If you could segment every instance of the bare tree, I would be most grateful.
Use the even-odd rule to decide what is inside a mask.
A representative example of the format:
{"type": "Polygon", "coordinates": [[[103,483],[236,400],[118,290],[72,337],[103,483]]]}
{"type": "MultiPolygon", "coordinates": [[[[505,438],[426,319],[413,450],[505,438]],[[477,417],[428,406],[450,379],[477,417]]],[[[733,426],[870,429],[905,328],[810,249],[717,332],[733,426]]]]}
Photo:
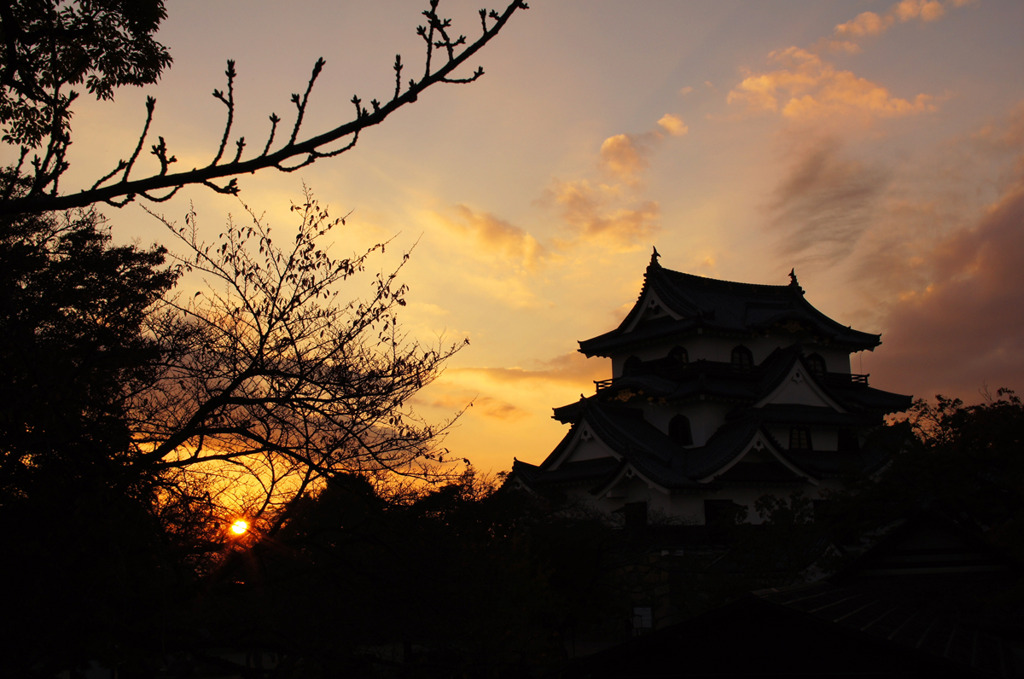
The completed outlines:
{"type": "Polygon", "coordinates": [[[307,190],[303,203],[291,206],[300,221],[296,234],[273,239],[270,226],[250,211],[248,223],[229,222],[215,244],[201,242],[194,212],[179,226],[163,220],[189,254],[178,261],[185,271],[203,276],[205,287],[192,295],[169,298],[151,314],[148,332],[167,349],[154,377],[134,391],[129,408],[135,459],[163,476],[169,489],[184,488],[197,473],[213,480],[206,490],[220,486],[259,500],[248,509],[255,514],[273,513],[319,479],[339,473],[402,475],[430,479],[450,472],[439,443],[451,421],[431,426],[415,415],[408,401],[437,375],[443,363],[465,343],[444,343],[429,348],[409,339],[398,329],[396,313],[405,303],[406,286],[396,280],[409,254],[392,272],[371,274],[365,270],[371,257],[385,253],[386,242],[349,257],[335,257],[324,242],[328,234],[345,224],[345,218],[334,218],[307,190]],[[345,302],[343,287],[370,279],[369,297],[345,302]]]}
{"type": "MultiPolygon", "coordinates": [[[[122,206],[139,196],[154,202],[167,200],[185,185],[200,184],[220,193],[238,194],[237,175],[271,167],[289,173],[323,158],[334,157],[354,147],[362,130],[378,124],[399,109],[416,101],[427,88],[439,83],[471,83],[484,74],[480,67],[466,77],[456,77],[455,72],[498,34],[515,12],[529,7],[523,0],[512,0],[503,11],[480,9],[481,34],[472,42],[454,31],[451,20],[437,13],[439,0],[431,0],[417,31],[424,41],[424,67],[421,75],[403,82],[405,66],[399,54],[394,61],[394,89],[386,101],[371,100],[368,108],[359,96],[352,97],[353,117],[322,133],[305,136],[303,122],[312,91],[326,62],[318,59],[303,93],[291,95],[296,117],[282,142],[278,128],[282,118],[271,113],[269,131],[258,153],[244,159],[247,143],[243,136],[232,140],[232,127],[236,111],[233,90],[236,73],[234,61],[227,62],[225,90],[215,90],[212,95],[226,107],[226,118],[220,142],[208,166],[180,172],[171,172],[176,159],[162,136],[148,150],[159,162],[159,171],[147,177],[132,176],[149,138],[157,100],[148,97],[143,128],[133,152],[88,188],[61,196],[58,183],[68,167],[67,152],[70,142],[70,107],[77,94],[69,89],[84,78],[99,97],[111,98],[114,86],[152,82],[170,61],[162,46],[150,44],[140,67],[131,60],[134,43],[122,44],[99,40],[92,51],[123,49],[128,55],[114,60],[118,67],[90,75],[88,66],[64,71],[46,66],[64,60],[68,52],[88,64],[90,50],[69,50],[67,43],[83,37],[70,28],[82,19],[69,8],[59,9],[60,2],[29,3],[22,1],[0,8],[0,39],[6,48],[6,59],[0,73],[0,123],[4,124],[3,142],[18,147],[18,159],[0,184],[0,215],[68,209],[99,203],[122,206]],[[124,60],[135,65],[130,77],[112,78],[109,71],[122,71],[124,60]]],[[[94,22],[109,22],[111,15],[147,39],[163,17],[163,2],[149,0],[145,23],[122,16],[124,3],[98,0],[90,5],[106,10],[90,17],[94,22]]]]}

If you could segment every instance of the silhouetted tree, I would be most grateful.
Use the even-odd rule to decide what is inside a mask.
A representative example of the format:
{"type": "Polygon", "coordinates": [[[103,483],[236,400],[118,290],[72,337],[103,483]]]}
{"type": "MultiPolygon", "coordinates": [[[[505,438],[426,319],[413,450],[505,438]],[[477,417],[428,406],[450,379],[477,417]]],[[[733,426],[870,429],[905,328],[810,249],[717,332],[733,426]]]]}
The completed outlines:
{"type": "Polygon", "coordinates": [[[111,98],[117,87],[153,83],[171,59],[153,35],[165,14],[162,2],[17,0],[0,4],[0,116],[4,143],[17,148],[17,161],[0,176],[0,390],[0,531],[4,536],[3,577],[17,589],[7,600],[19,617],[0,650],[15,674],[47,676],[93,658],[124,668],[135,653],[134,669],[143,671],[166,637],[162,629],[193,624],[176,605],[181,563],[194,567],[224,544],[223,515],[232,483],[252,502],[244,509],[276,519],[259,525],[264,538],[280,527],[285,507],[300,507],[305,493],[343,475],[432,477],[443,470],[438,441],[448,424],[427,425],[409,409],[409,398],[432,379],[459,344],[425,347],[408,340],[395,323],[407,289],[396,280],[401,267],[376,276],[365,300],[343,286],[362,279],[368,263],[387,243],[345,258],[329,254],[324,237],[340,224],[308,194],[295,208],[301,225],[278,241],[259,218],[244,226],[230,222],[214,244],[203,243],[192,214],[180,228],[168,223],[184,255],[170,268],[163,248],[114,247],[99,215],[90,211],[60,215],[52,211],[100,203],[122,205],[137,196],[162,201],[189,183],[236,194],[235,175],[267,167],[290,171],[353,147],[362,129],[379,123],[434,83],[473,82],[483,71],[459,80],[453,72],[488,42],[525,2],[511,2],[503,13],[481,11],[482,36],[472,43],[454,33],[431,0],[426,11],[424,75],[403,85],[401,59],[396,59],[394,94],[384,103],[353,100],[354,118],[320,135],[300,138],[309,95],[324,64],[318,61],[303,95],[294,95],[295,119],[288,135],[277,136],[277,115],[260,153],[245,161],[242,138],[226,156],[234,113],[234,67],[229,61],[227,91],[213,94],[228,110],[221,143],[208,167],[171,174],[173,159],[162,137],[151,149],[160,169],[145,179],[131,176],[149,134],[155,103],[148,101],[146,121],[134,152],[86,190],[61,196],[77,84],[100,98],[111,98]],[[181,272],[199,273],[210,285],[197,293],[168,294],[181,272]]]}
{"type": "Polygon", "coordinates": [[[164,299],[147,317],[146,334],[165,349],[162,360],[153,366],[152,381],[132,394],[128,414],[133,457],[170,484],[200,476],[218,480],[207,485],[250,497],[249,512],[256,517],[275,512],[317,481],[339,473],[410,476],[425,480],[447,472],[438,442],[450,423],[427,424],[410,407],[410,398],[436,377],[441,366],[462,344],[423,345],[409,339],[400,328],[396,310],[405,305],[406,286],[396,280],[409,254],[389,273],[367,274],[368,260],[386,249],[383,243],[348,257],[333,256],[326,241],[345,220],[335,218],[307,192],[303,201],[291,208],[300,221],[296,233],[279,234],[252,213],[248,224],[229,222],[215,244],[201,242],[194,213],[181,226],[166,222],[185,249],[180,265],[204,279],[204,289],[164,299]],[[370,295],[363,300],[345,287],[371,279],[370,295]]]}
{"type": "Polygon", "coordinates": [[[232,140],[232,124],[236,113],[233,89],[236,73],[234,61],[227,62],[226,88],[212,93],[226,108],[226,118],[219,146],[207,166],[180,172],[171,172],[176,159],[162,136],[149,148],[160,169],[147,177],[132,176],[153,124],[156,99],[147,99],[145,122],[134,150],[88,189],[62,195],[58,192],[60,179],[68,167],[67,151],[71,141],[71,106],[78,94],[70,88],[83,82],[92,94],[109,100],[118,86],[152,84],[172,61],[166,49],[151,37],[166,14],[161,0],[91,0],[74,4],[55,0],[15,0],[0,7],[0,46],[4,51],[0,69],[0,116],[4,143],[18,148],[18,160],[5,185],[0,185],[0,214],[67,209],[99,203],[121,206],[139,196],[156,202],[168,199],[185,185],[201,184],[221,193],[238,194],[237,176],[270,167],[289,173],[321,159],[336,156],[354,147],[362,130],[378,124],[399,109],[416,101],[425,90],[439,83],[471,83],[484,74],[481,67],[465,77],[456,77],[455,72],[496,36],[515,12],[528,6],[521,0],[514,0],[502,11],[480,9],[481,33],[473,42],[454,32],[451,21],[438,13],[439,0],[431,0],[422,14],[426,21],[416,30],[424,42],[424,68],[422,74],[403,83],[405,66],[399,54],[394,63],[394,88],[388,97],[365,104],[359,96],[352,97],[353,117],[323,132],[309,135],[302,127],[311,92],[326,62],[318,59],[303,93],[291,95],[295,119],[286,133],[278,137],[280,116],[270,114],[270,130],[257,153],[245,159],[245,137],[232,140]]]}
{"type": "Polygon", "coordinates": [[[66,166],[64,153],[69,142],[71,106],[79,94],[69,88],[84,84],[87,91],[100,99],[112,99],[114,90],[125,85],[139,86],[153,83],[172,61],[167,49],[151,37],[166,16],[163,0],[92,0],[72,3],[55,0],[12,0],[0,6],[0,40],[4,54],[0,64],[0,122],[4,127],[3,142],[22,148],[22,157],[45,144],[44,156],[35,163],[36,179],[48,183],[55,180],[66,166]]]}
{"type": "Polygon", "coordinates": [[[162,349],[154,338],[144,337],[141,328],[154,303],[173,286],[177,272],[162,265],[167,252],[161,248],[142,250],[133,246],[113,247],[104,220],[92,211],[57,216],[45,215],[5,220],[0,233],[0,392],[4,406],[0,411],[0,496],[19,497],[41,477],[50,483],[56,475],[71,478],[90,476],[106,478],[110,483],[129,482],[125,457],[131,435],[125,419],[132,393],[151,381],[162,349]]]}
{"type": "Polygon", "coordinates": [[[217,583],[204,603],[214,629],[241,639],[260,639],[265,648],[283,653],[287,664],[299,656],[311,672],[396,677],[503,677],[544,676],[563,661],[572,630],[605,619],[621,608],[620,593],[610,585],[610,557],[617,533],[597,523],[560,522],[522,496],[503,494],[470,470],[451,483],[431,490],[412,502],[391,503],[378,496],[366,479],[342,474],[331,477],[319,490],[297,501],[281,531],[233,557],[218,573],[217,583]]]}
{"type": "Polygon", "coordinates": [[[920,399],[914,403],[905,421],[893,426],[906,430],[905,445],[886,470],[876,479],[837,501],[833,514],[835,519],[848,535],[855,535],[897,520],[910,518],[924,509],[934,510],[975,525],[996,542],[1024,557],[1020,550],[1024,528],[1024,405],[1011,389],[999,389],[994,396],[977,405],[965,405],[961,400],[937,396],[934,403],[920,399]]]}
{"type": "Polygon", "coordinates": [[[42,677],[89,657],[111,661],[127,646],[136,646],[162,613],[175,581],[174,556],[153,509],[160,488],[156,474],[139,468],[129,452],[131,436],[127,415],[132,392],[151,380],[161,348],[140,329],[154,302],[172,286],[177,274],[164,265],[164,250],[112,245],[106,224],[94,211],[4,219],[0,237],[0,521],[4,557],[0,558],[0,577],[10,585],[4,599],[12,620],[0,640],[6,671],[17,677],[36,670],[42,677]]]}
{"type": "MultiPolygon", "coordinates": [[[[309,195],[293,209],[300,222],[296,231],[279,235],[254,216],[249,224],[229,223],[216,244],[200,242],[194,214],[174,230],[188,256],[167,268],[163,248],[114,247],[101,219],[92,211],[58,218],[31,215],[7,221],[0,242],[4,292],[0,315],[0,372],[4,406],[0,414],[0,519],[6,553],[0,575],[20,586],[9,599],[23,612],[19,628],[2,646],[40,667],[64,668],[91,657],[119,666],[131,652],[144,659],[164,626],[174,627],[174,586],[188,585],[188,567],[209,567],[208,557],[225,546],[223,520],[229,508],[268,518],[257,525],[261,537],[270,537],[307,492],[327,485],[324,507],[343,477],[382,479],[390,475],[436,480],[450,473],[438,444],[448,424],[426,424],[409,407],[409,400],[462,344],[425,347],[404,337],[396,313],[405,303],[406,287],[396,279],[408,255],[388,274],[365,271],[384,243],[347,258],[332,255],[326,241],[343,224],[309,195]],[[171,295],[168,291],[183,270],[204,278],[200,292],[171,295]],[[354,282],[371,283],[366,300],[349,291],[354,282]],[[54,649],[52,638],[73,639],[54,649]]],[[[383,567],[395,550],[351,541],[330,548],[369,550],[383,567]]],[[[372,584],[384,586],[382,573],[362,573],[372,584]]],[[[371,503],[363,513],[370,521],[379,511],[371,503]]],[[[343,537],[365,536],[350,524],[343,537]]],[[[332,520],[352,521],[347,507],[332,520]]],[[[359,596],[380,597],[369,587],[359,596]]]]}

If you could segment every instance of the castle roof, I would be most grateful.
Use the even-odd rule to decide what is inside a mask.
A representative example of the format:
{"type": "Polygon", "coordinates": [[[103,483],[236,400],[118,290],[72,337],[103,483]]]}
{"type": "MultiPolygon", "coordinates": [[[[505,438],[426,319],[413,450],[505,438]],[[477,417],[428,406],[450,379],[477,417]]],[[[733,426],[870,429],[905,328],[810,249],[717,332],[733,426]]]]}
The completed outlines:
{"type": "Polygon", "coordinates": [[[702,446],[683,447],[628,407],[587,399],[582,401],[578,419],[552,454],[538,466],[516,460],[512,472],[527,485],[538,489],[565,486],[583,486],[595,493],[610,486],[626,472],[636,475],[668,492],[684,492],[722,483],[761,484],[785,482],[814,482],[875,471],[887,457],[887,446],[872,443],[857,450],[790,450],[771,435],[768,425],[777,422],[806,422],[821,417],[833,421],[855,423],[858,416],[832,413],[824,408],[813,409],[800,406],[744,409],[702,446]],[[579,461],[568,459],[562,453],[572,450],[583,430],[597,439],[612,452],[613,456],[579,461]]]}
{"type": "Polygon", "coordinates": [[[654,342],[662,343],[674,337],[683,337],[701,332],[742,337],[774,330],[782,330],[814,337],[817,342],[834,345],[852,351],[872,349],[880,344],[880,335],[862,332],[834,321],[807,302],[793,272],[789,285],[767,285],[718,280],[666,269],[660,266],[656,250],[645,272],[644,284],[636,302],[621,324],[611,331],[579,343],[581,352],[588,356],[610,356],[628,351],[631,347],[654,342]]]}

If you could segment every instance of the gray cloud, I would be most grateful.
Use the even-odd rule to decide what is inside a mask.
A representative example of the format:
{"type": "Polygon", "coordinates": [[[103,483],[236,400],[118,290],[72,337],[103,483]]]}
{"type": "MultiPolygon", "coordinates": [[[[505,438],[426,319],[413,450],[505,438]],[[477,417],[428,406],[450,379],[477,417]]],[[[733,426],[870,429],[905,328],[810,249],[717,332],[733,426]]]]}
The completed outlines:
{"type": "Polygon", "coordinates": [[[779,252],[789,260],[823,260],[827,265],[836,262],[847,254],[876,219],[880,202],[891,180],[891,173],[877,166],[872,166],[844,156],[842,147],[834,139],[824,138],[815,141],[799,153],[788,174],[776,189],[770,207],[771,219],[770,226],[780,234],[779,252]]]}
{"type": "Polygon", "coordinates": [[[1024,277],[1024,177],[1020,178],[972,227],[961,229],[938,242],[928,259],[931,283],[919,292],[905,295],[888,309],[884,335],[885,347],[871,361],[874,368],[886,376],[886,384],[930,398],[937,392],[970,400],[982,387],[1024,388],[1024,277]]]}

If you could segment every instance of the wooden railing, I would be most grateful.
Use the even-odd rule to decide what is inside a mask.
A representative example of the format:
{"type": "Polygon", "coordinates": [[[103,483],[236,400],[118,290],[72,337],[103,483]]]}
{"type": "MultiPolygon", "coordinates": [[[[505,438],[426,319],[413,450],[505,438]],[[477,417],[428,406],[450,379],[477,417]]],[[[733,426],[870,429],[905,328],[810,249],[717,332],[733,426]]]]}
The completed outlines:
{"type": "MultiPolygon", "coordinates": [[[[834,373],[830,372],[825,374],[825,382],[839,386],[843,385],[868,386],[868,382],[869,374],[843,373],[834,373]]],[[[600,391],[609,387],[616,381],[622,377],[618,378],[608,378],[594,381],[595,385],[596,391],[600,391]]]]}

